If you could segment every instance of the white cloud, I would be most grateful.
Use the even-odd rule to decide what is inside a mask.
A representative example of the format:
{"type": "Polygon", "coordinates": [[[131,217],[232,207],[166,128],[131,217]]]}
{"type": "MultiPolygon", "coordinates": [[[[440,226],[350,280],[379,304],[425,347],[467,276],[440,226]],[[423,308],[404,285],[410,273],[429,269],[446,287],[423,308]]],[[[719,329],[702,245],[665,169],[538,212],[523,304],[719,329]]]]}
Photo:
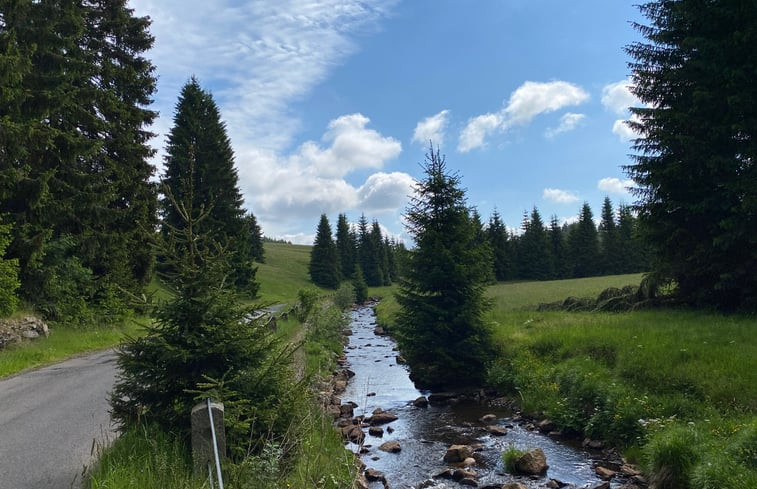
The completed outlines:
{"type": "Polygon", "coordinates": [[[466,126],[461,133],[458,146],[458,150],[462,152],[467,152],[483,145],[485,137],[502,126],[503,122],[503,117],[499,114],[495,114],[489,113],[471,118],[466,126]]]}
{"type": "Polygon", "coordinates": [[[629,107],[642,105],[640,101],[630,90],[632,83],[630,79],[626,79],[613,83],[609,84],[603,87],[601,101],[604,107],[608,110],[620,115],[629,113],[629,107]]]}
{"type": "MultiPolygon", "coordinates": [[[[601,101],[604,107],[608,110],[619,115],[628,115],[630,120],[639,121],[638,116],[630,113],[629,107],[643,107],[645,106],[630,90],[632,83],[630,79],[626,79],[607,85],[603,88],[601,101]]],[[[621,141],[629,141],[640,136],[627,125],[627,119],[618,119],[613,123],[612,132],[618,136],[621,141]]]]}
{"type": "Polygon", "coordinates": [[[458,148],[463,153],[484,145],[485,137],[498,130],[503,131],[515,126],[523,126],[528,124],[537,116],[541,114],[556,111],[564,107],[580,105],[589,99],[589,94],[577,85],[565,81],[537,82],[527,81],[512,93],[505,107],[496,113],[489,113],[471,118],[461,133],[458,148]]]}
{"type": "Polygon", "coordinates": [[[545,188],[543,191],[542,198],[550,201],[563,204],[574,203],[579,201],[579,197],[573,193],[569,191],[558,189],[549,188],[545,188]]]}
{"type": "Polygon", "coordinates": [[[605,192],[619,194],[623,194],[627,193],[627,188],[633,186],[634,184],[633,180],[628,179],[626,180],[621,180],[617,178],[611,177],[603,178],[598,182],[597,187],[600,190],[605,192]]]}
{"type": "Polygon", "coordinates": [[[412,194],[414,186],[416,182],[410,175],[400,172],[394,172],[390,173],[376,173],[368,177],[366,181],[358,190],[359,207],[366,212],[376,212],[393,211],[398,209],[404,207],[408,200],[408,196],[412,194]]]}
{"type": "MultiPolygon", "coordinates": [[[[349,114],[330,121],[322,142],[331,143],[325,147],[314,141],[307,141],[290,155],[280,155],[276,152],[253,147],[249,147],[237,155],[237,165],[245,199],[257,216],[264,233],[293,241],[288,229],[297,229],[302,221],[316,225],[318,216],[324,212],[328,215],[355,210],[370,212],[382,212],[397,211],[405,206],[413,184],[412,176],[398,172],[378,172],[371,175],[358,187],[346,181],[345,177],[356,170],[383,168],[386,162],[401,153],[401,143],[366,127],[370,120],[361,114],[349,114]]],[[[307,239],[306,234],[295,239],[307,239]]]]}
{"type": "Polygon", "coordinates": [[[449,110],[444,109],[435,115],[428,117],[417,123],[413,135],[412,142],[417,142],[423,145],[428,145],[430,141],[437,146],[443,146],[446,127],[447,127],[449,110]]]}
{"type": "Polygon", "coordinates": [[[561,117],[559,125],[555,128],[551,128],[546,131],[545,136],[551,138],[559,134],[573,130],[581,124],[585,120],[586,116],[585,114],[575,113],[569,113],[571,112],[565,114],[561,117]]]}
{"type": "Polygon", "coordinates": [[[377,131],[365,127],[370,119],[358,113],[342,116],[329,122],[328,130],[322,138],[323,142],[331,142],[330,146],[323,150],[316,142],[309,141],[303,144],[296,158],[302,159],[304,164],[314,173],[322,177],[342,177],[355,170],[362,169],[377,169],[383,167],[385,162],[398,156],[401,151],[401,143],[393,138],[381,136],[377,131]]]}
{"type": "Polygon", "coordinates": [[[332,70],[358,49],[353,37],[375,29],[388,14],[396,0],[292,0],[239,2],[235,0],[184,0],[180,9],[171,3],[154,0],[129,0],[129,7],[134,8],[136,15],[148,15],[152,18],[151,32],[157,41],[149,56],[159,69],[158,91],[154,106],[162,115],[153,128],[160,135],[152,143],[161,151],[165,135],[170,127],[173,108],[181,87],[191,75],[196,75],[203,87],[214,87],[213,94],[227,123],[229,135],[238,153],[238,143],[244,141],[261,149],[279,151],[287,146],[300,126],[299,118],[287,108],[292,102],[302,99],[317,85],[326,79],[332,70]]]}

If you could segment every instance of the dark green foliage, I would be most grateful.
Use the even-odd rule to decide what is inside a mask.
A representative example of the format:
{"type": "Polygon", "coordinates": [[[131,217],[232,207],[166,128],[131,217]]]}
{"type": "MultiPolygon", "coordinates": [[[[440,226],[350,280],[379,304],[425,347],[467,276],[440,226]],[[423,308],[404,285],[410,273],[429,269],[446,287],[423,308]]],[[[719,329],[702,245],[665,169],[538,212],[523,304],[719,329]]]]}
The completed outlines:
{"type": "MultiPolygon", "coordinates": [[[[165,431],[188,435],[191,408],[208,395],[224,403],[227,428],[227,448],[237,460],[260,448],[263,440],[282,435],[289,423],[288,414],[292,403],[288,362],[289,350],[279,345],[276,338],[262,321],[254,319],[254,307],[242,307],[235,289],[227,281],[232,270],[228,254],[207,232],[198,233],[196,224],[206,217],[206,211],[191,209],[192,193],[189,189],[180,203],[173,202],[185,225],[169,232],[162,251],[169,258],[172,272],[163,278],[173,295],[170,300],[158,304],[153,313],[154,322],[146,327],[146,336],[128,339],[118,350],[119,375],[111,397],[113,417],[122,427],[129,428],[143,421],[157,424],[165,431]]],[[[191,185],[191,160],[187,184],[191,185]]]]}
{"type": "Polygon", "coordinates": [[[353,284],[355,299],[356,304],[362,304],[366,302],[368,298],[368,288],[362,273],[361,269],[358,267],[355,272],[353,280],[353,284]]]}
{"type": "Polygon", "coordinates": [[[553,215],[550,221],[550,226],[547,232],[549,245],[553,268],[552,271],[552,278],[557,279],[561,279],[571,277],[571,273],[567,247],[563,229],[559,224],[557,217],[553,215]]]}
{"type": "Polygon", "coordinates": [[[649,20],[649,25],[635,25],[647,41],[633,44],[626,48],[632,59],[633,92],[646,106],[631,109],[638,120],[630,124],[641,137],[634,144],[636,155],[626,170],[636,183],[637,208],[644,235],[654,249],[653,272],[661,279],[674,279],[679,296],[690,303],[728,309],[757,307],[757,207],[757,94],[754,81],[757,77],[754,48],[757,43],[757,3],[750,1],[730,1],[662,0],[642,4],[641,11],[649,20]]]}
{"type": "Polygon", "coordinates": [[[462,385],[470,385],[482,380],[491,351],[491,332],[481,317],[489,305],[484,296],[485,281],[491,266],[491,257],[488,247],[476,246],[476,225],[466,204],[465,195],[457,175],[447,173],[445,160],[432,148],[424,165],[425,179],[419,182],[406,215],[408,231],[415,241],[417,247],[411,252],[406,275],[401,279],[397,299],[401,307],[397,322],[400,347],[411,368],[414,381],[422,388],[462,385]]]}
{"type": "Polygon", "coordinates": [[[364,214],[362,214],[358,224],[358,255],[359,263],[368,286],[380,286],[384,284],[384,279],[382,271],[382,263],[379,245],[371,229],[369,229],[368,222],[364,214]]]}
{"type": "Polygon", "coordinates": [[[593,215],[590,206],[585,202],[582,207],[579,217],[579,221],[568,237],[569,252],[572,262],[572,276],[578,278],[591,276],[599,274],[599,247],[597,230],[593,220],[593,215]]]}
{"type": "Polygon", "coordinates": [[[493,271],[495,280],[500,281],[508,280],[514,277],[512,245],[509,234],[501,217],[496,208],[489,221],[487,232],[489,243],[492,250],[493,262],[493,271]]]}
{"type": "MultiPolygon", "coordinates": [[[[245,214],[241,193],[238,187],[238,177],[234,162],[233,151],[217,106],[210,93],[202,89],[196,79],[192,78],[183,88],[176,107],[173,126],[169,134],[165,160],[166,166],[163,182],[178,202],[183,201],[188,190],[186,184],[191,159],[195,167],[192,208],[204,210],[206,217],[199,223],[196,232],[212,234],[217,241],[227,247],[235,268],[232,280],[238,290],[253,298],[260,287],[255,278],[257,269],[253,261],[262,259],[262,241],[260,230],[252,213],[245,214]]],[[[166,235],[171,228],[182,229],[185,223],[171,198],[164,194],[160,202],[163,219],[163,234],[166,235]]]]}
{"type": "Polygon", "coordinates": [[[620,253],[620,246],[618,230],[616,224],[613,208],[609,197],[604,198],[601,214],[601,220],[598,228],[598,232],[600,248],[600,273],[606,275],[616,274],[620,273],[621,265],[623,257],[620,253]]]}
{"type": "Polygon", "coordinates": [[[16,292],[20,284],[18,277],[18,259],[5,259],[4,257],[6,248],[10,242],[10,225],[0,225],[0,317],[8,316],[15,310],[18,304],[18,299],[16,292]]]}
{"type": "Polygon", "coordinates": [[[339,214],[337,223],[336,242],[342,276],[348,278],[353,276],[355,272],[357,263],[356,259],[357,249],[357,238],[350,228],[346,214],[339,214]]]}
{"type": "Polygon", "coordinates": [[[312,281],[317,285],[326,288],[335,289],[339,286],[341,275],[336,246],[332,238],[330,225],[326,215],[322,213],[318,226],[312,250],[309,266],[309,273],[312,281]]]}
{"type": "Polygon", "coordinates": [[[74,296],[91,298],[90,305],[108,308],[118,302],[114,290],[123,289],[136,293],[149,281],[152,270],[152,250],[144,244],[155,223],[156,193],[149,180],[154,168],[146,161],[153,151],[146,143],[152,135],[146,129],[156,114],[146,108],[155,89],[154,66],[140,55],[151,48],[154,38],[148,33],[149,19],[135,17],[124,1],[36,2],[28,1],[6,2],[0,7],[4,27],[0,28],[0,156],[0,209],[13,225],[13,240],[8,249],[9,256],[19,259],[22,296],[34,305],[41,298],[57,310],[66,309],[65,297],[56,295],[55,290],[65,290],[74,296]],[[62,282],[68,274],[52,274],[41,268],[51,265],[64,240],[67,252],[93,277],[92,290],[76,290],[82,281],[62,282]],[[52,280],[39,279],[43,274],[52,280]]]}
{"type": "Polygon", "coordinates": [[[517,257],[518,261],[519,277],[528,280],[545,280],[553,276],[553,267],[549,244],[547,237],[547,233],[540,215],[540,214],[535,206],[530,215],[524,215],[522,226],[523,233],[518,241],[518,250],[517,257]]]}
{"type": "Polygon", "coordinates": [[[371,230],[369,238],[371,242],[371,248],[375,253],[380,272],[381,283],[378,285],[391,285],[392,280],[389,257],[390,250],[382,235],[382,233],[378,221],[374,220],[372,224],[371,230]]]}

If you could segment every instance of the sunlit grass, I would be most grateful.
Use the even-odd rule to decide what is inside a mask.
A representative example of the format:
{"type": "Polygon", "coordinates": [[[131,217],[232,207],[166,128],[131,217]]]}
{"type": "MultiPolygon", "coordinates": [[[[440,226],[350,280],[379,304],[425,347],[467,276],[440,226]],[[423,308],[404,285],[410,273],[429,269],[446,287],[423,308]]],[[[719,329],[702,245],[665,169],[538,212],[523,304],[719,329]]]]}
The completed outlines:
{"type": "Polygon", "coordinates": [[[125,321],[122,325],[88,329],[71,329],[63,326],[51,328],[51,332],[48,338],[11,345],[0,352],[0,377],[4,377],[26,369],[56,362],[78,354],[110,348],[118,344],[125,335],[139,335],[142,328],[135,321],[125,321]]]}
{"type": "Polygon", "coordinates": [[[297,293],[301,288],[314,286],[309,280],[308,269],[310,257],[311,246],[265,242],[264,246],[266,263],[256,265],[258,269],[256,278],[261,284],[259,295],[261,302],[272,303],[294,303],[297,299],[297,293]]]}

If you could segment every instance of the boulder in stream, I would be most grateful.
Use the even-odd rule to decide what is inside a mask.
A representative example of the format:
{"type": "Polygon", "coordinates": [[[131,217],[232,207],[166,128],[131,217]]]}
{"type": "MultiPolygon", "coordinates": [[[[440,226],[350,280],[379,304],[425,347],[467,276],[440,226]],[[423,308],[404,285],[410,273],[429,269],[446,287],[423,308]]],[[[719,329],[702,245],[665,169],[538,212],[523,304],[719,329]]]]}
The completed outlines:
{"type": "Polygon", "coordinates": [[[413,406],[417,407],[424,408],[428,407],[429,402],[427,398],[425,396],[421,396],[419,397],[413,401],[413,406]]]}
{"type": "Polygon", "coordinates": [[[501,486],[501,489],[528,489],[528,487],[523,484],[519,482],[511,482],[513,483],[508,483],[501,486]]]}
{"type": "Polygon", "coordinates": [[[514,464],[515,470],[519,473],[530,475],[540,475],[545,473],[548,468],[546,461],[546,456],[541,448],[537,448],[529,451],[514,460],[514,464]]]}
{"type": "Polygon", "coordinates": [[[397,416],[389,412],[381,411],[382,412],[375,413],[364,421],[368,422],[371,426],[375,426],[383,424],[389,423],[398,419],[397,416]]]}
{"type": "Polygon", "coordinates": [[[391,453],[397,453],[401,451],[401,447],[399,442],[395,441],[388,441],[379,446],[380,450],[391,453]]]}
{"type": "Polygon", "coordinates": [[[508,432],[506,428],[504,427],[492,425],[486,428],[490,435],[495,436],[503,436],[507,435],[508,432]]]}
{"type": "Polygon", "coordinates": [[[468,445],[451,445],[447,450],[443,458],[444,461],[448,463],[459,463],[464,461],[468,458],[472,457],[473,453],[473,449],[468,445]]]}

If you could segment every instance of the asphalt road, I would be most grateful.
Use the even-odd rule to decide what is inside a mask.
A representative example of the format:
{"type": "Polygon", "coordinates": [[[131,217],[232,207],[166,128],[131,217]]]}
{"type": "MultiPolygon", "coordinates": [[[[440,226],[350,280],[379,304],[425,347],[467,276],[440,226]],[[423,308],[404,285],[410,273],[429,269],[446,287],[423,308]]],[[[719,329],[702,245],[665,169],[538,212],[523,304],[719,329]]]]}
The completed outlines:
{"type": "Polygon", "coordinates": [[[113,386],[116,372],[115,355],[111,350],[76,358],[0,380],[0,489],[67,489],[80,487],[83,468],[92,462],[93,441],[103,442],[114,438],[108,412],[107,396],[113,386]]]}

